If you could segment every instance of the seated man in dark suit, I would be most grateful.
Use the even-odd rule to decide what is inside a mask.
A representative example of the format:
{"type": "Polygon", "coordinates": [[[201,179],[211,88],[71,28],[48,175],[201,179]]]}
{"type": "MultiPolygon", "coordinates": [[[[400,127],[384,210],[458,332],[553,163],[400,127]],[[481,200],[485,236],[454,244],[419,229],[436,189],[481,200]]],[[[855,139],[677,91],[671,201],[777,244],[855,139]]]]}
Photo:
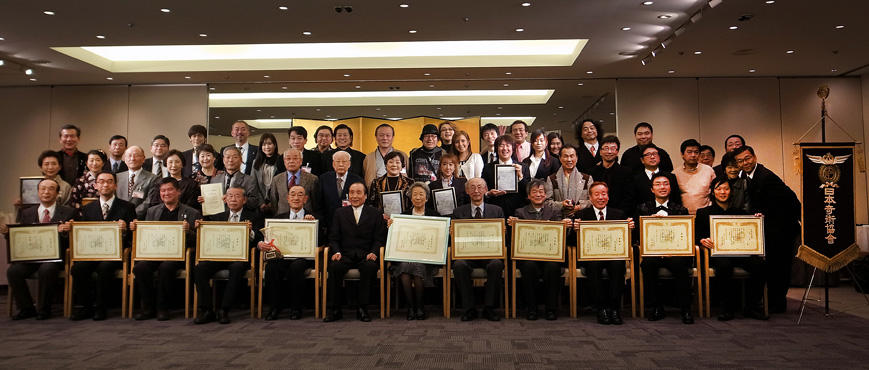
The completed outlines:
{"type": "MultiPolygon", "coordinates": [[[[96,322],[106,319],[106,310],[104,296],[109,289],[117,271],[123,267],[123,263],[119,261],[78,261],[72,266],[70,273],[75,281],[73,295],[74,307],[70,319],[76,321],[92,317],[96,322]],[[97,275],[97,284],[95,289],[92,276],[95,271],[97,275]]],[[[94,201],[82,207],[80,216],[75,220],[84,221],[116,221],[121,230],[126,230],[128,224],[136,218],[134,205],[115,196],[117,176],[111,172],[101,172],[96,179],[96,187],[99,193],[99,201],[94,201]]],[[[129,233],[125,239],[122,246],[126,248],[131,245],[129,233]]]]}
{"type": "MultiPolygon", "coordinates": [[[[563,262],[521,260],[517,263],[522,275],[522,287],[527,307],[527,319],[532,321],[538,319],[537,304],[537,284],[542,271],[545,296],[545,320],[556,320],[558,308],[558,293],[563,284],[561,277],[563,262]]],[[[557,221],[562,220],[569,229],[573,223],[570,218],[562,219],[562,211],[551,204],[545,203],[546,199],[545,180],[535,179],[529,182],[526,193],[530,203],[523,208],[517,209],[514,216],[509,217],[508,221],[513,228],[517,219],[545,221],[557,221]]]]}
{"type": "MultiPolygon", "coordinates": [[[[503,286],[503,274],[504,264],[502,259],[492,259],[490,260],[456,260],[453,264],[454,276],[464,310],[461,321],[471,321],[477,317],[477,313],[471,277],[471,273],[474,268],[485,268],[487,272],[483,316],[490,321],[500,321],[500,316],[496,315],[494,311],[497,299],[503,286]]],[[[472,178],[467,181],[465,190],[470,198],[470,203],[457,207],[453,215],[453,219],[490,219],[505,218],[502,208],[496,205],[483,202],[488,189],[486,183],[482,178],[472,178]]]]}
{"type": "MultiPolygon", "coordinates": [[[[314,267],[314,261],[303,258],[296,258],[292,259],[279,259],[268,261],[265,271],[264,284],[268,291],[272,307],[264,319],[268,321],[277,320],[283,307],[283,294],[286,290],[286,286],[283,281],[288,280],[290,291],[290,320],[299,320],[302,316],[302,304],[303,292],[307,270],[314,267]]],[[[287,213],[278,214],[275,218],[280,219],[303,220],[316,220],[317,216],[313,211],[305,207],[309,198],[304,187],[300,185],[293,185],[288,191],[285,201],[288,205],[287,213]]],[[[273,249],[267,242],[259,242],[257,247],[265,252],[273,249]]],[[[325,227],[320,223],[321,231],[325,227]]],[[[318,239],[322,240],[322,235],[318,235],[318,239]]]]}
{"type": "MultiPolygon", "coordinates": [[[[666,317],[661,300],[658,285],[659,268],[665,268],[670,271],[674,278],[676,287],[675,296],[681,310],[681,319],[684,324],[693,324],[694,320],[690,310],[691,287],[690,272],[693,262],[691,257],[643,257],[642,266],[643,279],[646,286],[645,292],[650,310],[648,321],[657,321],[666,317]]],[[[655,199],[641,204],[637,207],[637,219],[641,216],[662,216],[689,215],[688,210],[677,201],[670,199],[671,188],[668,176],[662,173],[658,173],[652,176],[651,192],[655,199]]]]}
{"type": "MultiPolygon", "coordinates": [[[[194,324],[205,324],[215,320],[215,315],[212,292],[209,281],[219,270],[229,269],[228,279],[219,311],[217,311],[216,319],[222,324],[227,324],[231,322],[228,313],[234,303],[238,291],[244,283],[245,272],[250,268],[250,261],[223,262],[219,261],[200,261],[194,268],[195,283],[198,295],[198,311],[197,316],[194,320],[194,324]]],[[[250,239],[248,248],[255,246],[257,241],[262,240],[262,236],[259,230],[263,227],[264,222],[262,218],[257,212],[244,207],[246,200],[244,188],[236,186],[228,189],[223,198],[228,210],[218,214],[205,217],[205,221],[236,222],[247,222],[250,226],[250,239]]],[[[199,227],[198,219],[195,224],[199,227]]],[[[252,254],[249,258],[256,258],[252,254]]]]}
{"type": "MultiPolygon", "coordinates": [[[[175,279],[177,271],[185,267],[183,261],[137,261],[133,267],[133,272],[136,278],[135,285],[140,294],[143,310],[133,318],[137,320],[147,320],[155,317],[162,322],[170,319],[168,308],[172,284],[175,279]],[[158,278],[155,292],[154,278],[155,272],[158,278]]],[[[195,246],[195,231],[192,225],[201,217],[200,213],[191,207],[180,203],[180,187],[177,180],[171,177],[160,179],[159,188],[162,204],[149,207],[145,221],[183,221],[186,234],[186,248],[191,248],[195,246]]],[[[137,221],[133,221],[130,225],[130,229],[135,231],[137,221]]]]}
{"type": "MultiPolygon", "coordinates": [[[[12,317],[13,320],[19,320],[35,317],[39,320],[44,320],[51,317],[51,303],[54,299],[53,292],[59,272],[64,268],[63,262],[46,262],[40,263],[12,262],[7,271],[7,277],[9,285],[13,292],[15,301],[19,308],[19,312],[12,317]],[[38,312],[35,306],[25,279],[36,272],[39,280],[39,293],[38,302],[40,306],[38,312]]],[[[74,209],[57,203],[59,186],[56,181],[49,179],[43,179],[37,186],[40,205],[22,209],[16,223],[27,225],[46,223],[60,223],[57,230],[61,233],[61,257],[63,257],[68,240],[65,236],[70,228],[68,221],[72,219],[75,213],[74,209]]],[[[0,233],[7,234],[9,229],[4,224],[0,233]]]]}
{"type": "Polygon", "coordinates": [[[378,258],[379,248],[385,244],[386,226],[382,211],[374,207],[365,205],[367,189],[361,181],[351,184],[348,191],[350,206],[342,207],[335,211],[333,220],[330,227],[328,277],[328,288],[327,314],[323,322],[332,322],[342,318],[339,293],[346,273],[350,268],[358,268],[360,273],[358,299],[357,319],[364,322],[370,321],[367,308],[379,265],[378,258]]]}
{"type": "MultiPolygon", "coordinates": [[[[605,325],[619,325],[623,323],[620,313],[622,295],[625,287],[624,277],[626,269],[625,261],[619,260],[611,261],[591,261],[582,263],[593,288],[595,305],[598,311],[597,318],[598,323],[605,325]],[[609,284],[608,288],[603,280],[603,270],[607,270],[609,284]]],[[[633,218],[627,218],[623,211],[608,206],[608,185],[603,182],[595,182],[590,187],[590,199],[593,205],[579,212],[579,219],[585,221],[614,220],[628,220],[630,229],[634,227],[633,218]]],[[[579,224],[575,222],[574,227],[578,229],[579,224]]]]}
{"type": "Polygon", "coordinates": [[[345,151],[338,151],[334,153],[330,162],[333,170],[323,173],[319,178],[320,189],[319,194],[321,198],[320,202],[315,202],[322,208],[318,211],[322,213],[327,227],[330,225],[335,211],[340,207],[348,205],[348,193],[350,185],[357,182],[363,182],[363,178],[349,171],[351,164],[351,154],[345,151]]]}

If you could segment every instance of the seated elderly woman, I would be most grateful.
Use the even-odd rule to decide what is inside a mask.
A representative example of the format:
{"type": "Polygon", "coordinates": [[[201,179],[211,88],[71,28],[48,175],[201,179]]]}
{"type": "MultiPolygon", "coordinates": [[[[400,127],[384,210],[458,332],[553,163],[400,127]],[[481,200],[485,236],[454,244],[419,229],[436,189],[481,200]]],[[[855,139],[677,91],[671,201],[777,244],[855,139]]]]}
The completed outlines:
{"type": "MultiPolygon", "coordinates": [[[[426,264],[406,262],[400,262],[393,273],[400,279],[403,293],[408,303],[407,320],[425,320],[427,316],[424,309],[424,301],[423,296],[425,286],[432,286],[432,272],[436,266],[426,264]]],[[[427,206],[430,191],[427,185],[422,182],[415,182],[408,188],[407,193],[411,201],[412,206],[402,213],[406,215],[427,216],[440,216],[437,212],[427,206]]],[[[391,226],[392,219],[387,220],[387,226],[391,226]]]]}

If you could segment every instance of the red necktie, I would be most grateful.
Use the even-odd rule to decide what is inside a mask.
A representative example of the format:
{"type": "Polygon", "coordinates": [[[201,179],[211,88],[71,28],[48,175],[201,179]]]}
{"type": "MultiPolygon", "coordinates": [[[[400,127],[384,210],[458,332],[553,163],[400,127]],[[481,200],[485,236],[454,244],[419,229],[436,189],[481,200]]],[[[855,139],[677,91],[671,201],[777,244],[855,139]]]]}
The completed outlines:
{"type": "Polygon", "coordinates": [[[288,183],[288,190],[294,186],[295,184],[295,176],[294,174],[290,174],[290,175],[288,183]]]}
{"type": "Polygon", "coordinates": [[[601,211],[603,210],[599,211],[599,220],[604,220],[605,217],[603,211],[601,211]]]}
{"type": "Polygon", "coordinates": [[[590,152],[592,157],[596,156],[595,155],[595,147],[593,146],[592,145],[589,149],[590,152]]]}
{"type": "Polygon", "coordinates": [[[50,223],[51,221],[51,219],[50,214],[48,209],[45,209],[43,212],[43,216],[41,222],[42,223],[50,223]]]}

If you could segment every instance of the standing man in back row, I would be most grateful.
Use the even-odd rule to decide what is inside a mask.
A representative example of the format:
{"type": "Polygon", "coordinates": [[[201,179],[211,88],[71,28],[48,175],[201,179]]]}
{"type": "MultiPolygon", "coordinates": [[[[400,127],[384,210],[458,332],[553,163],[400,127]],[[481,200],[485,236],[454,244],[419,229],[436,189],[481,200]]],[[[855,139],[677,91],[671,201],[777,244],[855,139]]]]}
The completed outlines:
{"type": "Polygon", "coordinates": [[[354,135],[352,129],[348,126],[344,124],[340,124],[334,128],[334,139],[336,148],[331,150],[324,155],[324,162],[327,169],[332,167],[332,158],[334,154],[340,151],[346,152],[351,155],[351,162],[349,171],[363,179],[364,177],[363,163],[366,155],[359,151],[352,148],[354,135]]]}
{"type": "Polygon", "coordinates": [[[306,149],[305,146],[307,142],[308,134],[306,129],[301,126],[293,126],[288,131],[289,143],[289,147],[300,151],[302,155],[301,165],[301,169],[306,172],[315,176],[318,176],[324,172],[322,168],[322,156],[318,151],[306,149]]]}
{"type": "Polygon", "coordinates": [[[244,120],[239,120],[234,122],[231,128],[231,134],[235,140],[235,144],[227,146],[221,149],[221,153],[224,153],[224,149],[231,147],[237,148],[241,154],[241,162],[240,171],[246,175],[251,175],[253,168],[253,163],[260,148],[257,146],[249,143],[248,139],[250,135],[250,127],[244,120]]]}
{"type": "MultiPolygon", "coordinates": [[[[363,162],[365,184],[370,184],[375,178],[379,178],[386,174],[386,166],[383,158],[389,153],[398,150],[393,147],[393,142],[395,133],[394,128],[390,125],[385,123],[378,126],[375,130],[375,135],[378,146],[375,150],[367,155],[363,162]]],[[[403,158],[403,162],[407,164],[407,154],[401,151],[398,151],[403,158]]]]}
{"type": "MultiPolygon", "coordinates": [[[[642,155],[642,148],[649,145],[656,146],[653,143],[653,128],[648,122],[641,122],[634,126],[634,134],[637,145],[626,150],[622,156],[620,163],[631,170],[634,174],[643,170],[644,166],[641,161],[642,155]]],[[[659,163],[660,169],[664,172],[673,172],[673,167],[672,160],[667,152],[658,146],[658,154],[660,158],[659,163]]]]}

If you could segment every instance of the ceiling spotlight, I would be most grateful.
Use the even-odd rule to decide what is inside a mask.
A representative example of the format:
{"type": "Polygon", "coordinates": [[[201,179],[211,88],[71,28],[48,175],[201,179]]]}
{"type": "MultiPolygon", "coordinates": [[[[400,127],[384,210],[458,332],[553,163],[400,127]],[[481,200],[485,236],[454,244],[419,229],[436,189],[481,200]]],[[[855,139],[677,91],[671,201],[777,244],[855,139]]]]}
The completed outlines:
{"type": "MultiPolygon", "coordinates": [[[[216,89],[214,87],[210,87],[209,90],[213,91],[216,89]]],[[[214,118],[218,118],[220,117],[216,117],[214,118]]]]}
{"type": "Polygon", "coordinates": [[[496,108],[499,109],[499,110],[504,108],[502,107],[499,106],[499,107],[496,108]]]}
{"type": "Polygon", "coordinates": [[[0,36],[0,41],[5,41],[5,38],[1,37],[0,36]]]}
{"type": "Polygon", "coordinates": [[[166,8],[161,8],[160,11],[164,13],[170,13],[171,11],[170,9],[166,8]]]}
{"type": "Polygon", "coordinates": [[[656,57],[656,51],[652,51],[651,54],[652,57],[656,57]]]}
{"type": "Polygon", "coordinates": [[[184,76],[185,79],[191,79],[191,76],[184,76]]]}
{"type": "Polygon", "coordinates": [[[529,2],[524,2],[520,4],[522,5],[520,6],[527,7],[531,6],[531,3],[529,2]]]}
{"type": "Polygon", "coordinates": [[[668,70],[667,73],[670,74],[674,74],[675,72],[675,70],[668,70]]]}
{"type": "Polygon", "coordinates": [[[585,84],[581,82],[576,84],[578,85],[576,86],[582,86],[585,84]]]}
{"type": "Polygon", "coordinates": [[[523,32],[524,30],[524,28],[516,28],[515,31],[518,32],[523,32]]]}
{"type": "Polygon", "coordinates": [[[835,69],[831,69],[831,72],[837,72],[838,70],[834,68],[835,69]]]}
{"type": "Polygon", "coordinates": [[[511,86],[507,83],[503,84],[504,87],[508,87],[511,86]]]}
{"type": "Polygon", "coordinates": [[[278,9],[280,10],[284,10],[282,11],[288,10],[288,7],[286,6],[279,6],[278,9]]]}
{"type": "Polygon", "coordinates": [[[788,50],[787,49],[786,54],[791,54],[795,53],[795,50],[788,50]]]}
{"type": "Polygon", "coordinates": [[[34,73],[34,71],[32,69],[28,68],[27,69],[26,68],[24,72],[25,74],[26,75],[33,75],[34,73]]]}
{"type": "Polygon", "coordinates": [[[202,37],[207,37],[208,35],[204,33],[201,33],[197,36],[202,37]]]}
{"type": "Polygon", "coordinates": [[[319,112],[320,111],[322,110],[319,108],[314,109],[319,112]]]}
{"type": "Polygon", "coordinates": [[[303,35],[308,36],[312,35],[312,32],[308,31],[303,31],[302,33],[303,35]]]}
{"type": "Polygon", "coordinates": [[[96,38],[100,39],[104,39],[107,37],[103,35],[97,35],[96,38]]]}
{"type": "Polygon", "coordinates": [[[283,86],[280,88],[285,90],[289,88],[285,86],[284,86],[283,86]]]}
{"type": "Polygon", "coordinates": [[[52,16],[56,14],[54,11],[47,10],[42,12],[46,15],[52,16]]]}
{"type": "Polygon", "coordinates": [[[698,55],[702,54],[702,51],[694,51],[693,53],[694,55],[698,55]]]}
{"type": "Polygon", "coordinates": [[[730,30],[734,30],[738,29],[738,26],[731,26],[727,28],[730,30]]]}
{"type": "Polygon", "coordinates": [[[560,109],[564,109],[564,106],[559,106],[556,108],[560,109]]]}
{"type": "Polygon", "coordinates": [[[641,5],[648,6],[652,5],[655,3],[652,1],[645,1],[641,3],[643,4],[641,5]]]}
{"type": "Polygon", "coordinates": [[[106,77],[106,80],[113,80],[113,77],[106,77]]]}
{"type": "Polygon", "coordinates": [[[417,30],[409,30],[408,32],[412,34],[418,33],[417,32],[417,30]]]}
{"type": "Polygon", "coordinates": [[[344,77],[349,77],[352,75],[350,74],[343,74],[344,77]]]}
{"type": "Polygon", "coordinates": [[[505,75],[512,75],[512,72],[505,72],[505,75]]]}
{"type": "Polygon", "coordinates": [[[631,27],[622,27],[621,30],[623,31],[627,31],[631,30],[631,27]]]}
{"type": "Polygon", "coordinates": [[[4,60],[0,60],[0,66],[1,66],[5,65],[5,61],[4,60]]]}
{"type": "Polygon", "coordinates": [[[768,0],[764,2],[767,4],[774,4],[775,2],[775,0],[768,0]]]}
{"type": "Polygon", "coordinates": [[[748,72],[751,73],[755,73],[756,71],[756,69],[749,69],[748,72]]]}
{"type": "Polygon", "coordinates": [[[408,8],[409,6],[409,4],[403,3],[399,5],[402,8],[408,8]]]}
{"type": "Polygon", "coordinates": [[[585,73],[589,74],[593,74],[593,71],[588,71],[585,73]]]}
{"type": "Polygon", "coordinates": [[[442,108],[440,107],[436,107],[437,110],[442,110],[442,108]]]}
{"type": "Polygon", "coordinates": [[[842,29],[846,27],[843,25],[837,25],[836,24],[835,29],[842,29]]]}
{"type": "Polygon", "coordinates": [[[261,109],[256,109],[257,112],[261,112],[261,109]]]}
{"type": "Polygon", "coordinates": [[[34,81],[34,82],[38,80],[35,78],[31,78],[28,80],[33,81],[34,81]]]}
{"type": "Polygon", "coordinates": [[[644,58],[642,61],[641,59],[641,63],[644,67],[646,64],[646,62],[644,58]]]}
{"type": "Polygon", "coordinates": [[[659,19],[668,19],[672,17],[671,15],[663,14],[656,17],[659,19]]]}
{"type": "Polygon", "coordinates": [[[360,89],[362,87],[360,85],[356,85],[355,87],[356,89],[360,89]]]}
{"type": "Polygon", "coordinates": [[[375,108],[376,111],[380,111],[382,109],[378,107],[379,108],[375,108]]]}

